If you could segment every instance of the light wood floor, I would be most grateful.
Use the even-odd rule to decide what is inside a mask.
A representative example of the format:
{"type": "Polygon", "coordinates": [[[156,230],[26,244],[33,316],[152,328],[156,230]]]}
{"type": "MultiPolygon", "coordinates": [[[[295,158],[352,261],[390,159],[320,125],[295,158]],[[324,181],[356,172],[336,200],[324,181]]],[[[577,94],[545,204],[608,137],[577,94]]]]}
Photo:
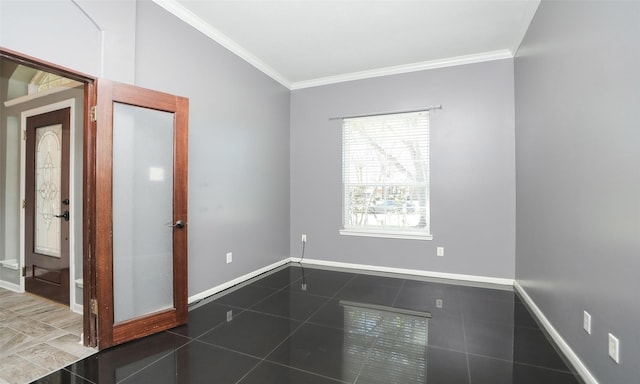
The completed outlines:
{"type": "Polygon", "coordinates": [[[67,307],[27,293],[16,293],[0,288],[0,384],[11,383],[28,383],[98,351],[93,349],[84,347],[80,342],[82,330],[82,316],[73,312],[67,307]]]}

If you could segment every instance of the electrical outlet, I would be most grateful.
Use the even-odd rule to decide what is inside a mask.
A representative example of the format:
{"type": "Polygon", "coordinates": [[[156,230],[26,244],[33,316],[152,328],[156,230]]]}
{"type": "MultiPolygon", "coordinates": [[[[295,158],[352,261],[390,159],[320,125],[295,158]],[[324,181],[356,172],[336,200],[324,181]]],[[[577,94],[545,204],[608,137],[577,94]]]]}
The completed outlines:
{"type": "Polygon", "coordinates": [[[232,263],[232,252],[228,252],[226,255],[226,262],[227,264],[232,263]]]}
{"type": "Polygon", "coordinates": [[[619,341],[615,336],[610,333],[608,335],[608,353],[611,358],[618,364],[619,364],[620,353],[619,350],[619,341]]]}
{"type": "Polygon", "coordinates": [[[307,239],[307,235],[306,234],[302,234],[301,237],[301,241],[306,243],[307,239]]]}
{"type": "Polygon", "coordinates": [[[437,247],[436,250],[436,255],[441,257],[444,256],[444,247],[437,247]]]}
{"type": "Polygon", "coordinates": [[[443,299],[436,299],[436,308],[441,308],[439,309],[443,308],[443,299]]]}
{"type": "Polygon", "coordinates": [[[226,316],[227,318],[227,322],[231,322],[233,318],[233,314],[232,310],[228,310],[230,311],[227,311],[226,316]]]}
{"type": "Polygon", "coordinates": [[[585,331],[589,334],[591,334],[591,316],[588,312],[584,311],[583,314],[583,327],[585,331]]]}

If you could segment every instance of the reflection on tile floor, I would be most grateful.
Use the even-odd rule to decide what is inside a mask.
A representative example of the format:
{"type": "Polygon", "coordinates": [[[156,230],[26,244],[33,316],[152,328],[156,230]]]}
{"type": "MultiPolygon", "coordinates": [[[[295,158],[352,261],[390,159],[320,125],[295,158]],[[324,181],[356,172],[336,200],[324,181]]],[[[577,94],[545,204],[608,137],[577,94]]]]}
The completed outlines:
{"type": "Polygon", "coordinates": [[[302,269],[293,264],[194,305],[191,309],[187,325],[98,353],[68,366],[38,381],[42,383],[228,383],[245,384],[340,383],[363,384],[367,383],[496,384],[576,384],[581,382],[575,373],[566,365],[513,291],[440,282],[387,277],[309,268],[302,269]]]}
{"type": "Polygon", "coordinates": [[[82,316],[71,312],[68,307],[25,293],[21,294],[0,288],[0,384],[9,383],[27,383],[67,366],[71,363],[95,353],[95,349],[87,348],[79,344],[82,328],[82,316]]]}

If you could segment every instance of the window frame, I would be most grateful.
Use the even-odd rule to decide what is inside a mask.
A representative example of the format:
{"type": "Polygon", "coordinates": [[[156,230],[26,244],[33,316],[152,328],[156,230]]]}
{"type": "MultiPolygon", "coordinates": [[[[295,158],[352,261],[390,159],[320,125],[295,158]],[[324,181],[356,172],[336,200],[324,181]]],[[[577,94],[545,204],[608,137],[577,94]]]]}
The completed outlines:
{"type": "MultiPolygon", "coordinates": [[[[339,231],[340,235],[401,239],[432,240],[433,236],[431,232],[430,195],[430,131],[430,117],[429,110],[361,116],[349,118],[342,118],[342,170],[341,203],[342,223],[339,231]],[[420,144],[427,154],[421,154],[419,159],[422,164],[422,171],[425,181],[411,180],[397,181],[355,182],[347,180],[349,167],[354,163],[347,159],[347,152],[353,149],[348,149],[347,130],[355,128],[349,126],[354,120],[365,123],[365,129],[375,129],[375,120],[405,119],[407,125],[410,118],[417,118],[421,115],[427,122],[419,124],[419,128],[425,127],[426,132],[420,132],[420,144]],[[385,192],[384,196],[385,206],[392,200],[387,199],[386,190],[397,188],[421,188],[424,195],[424,206],[418,204],[418,209],[423,210],[426,223],[423,229],[417,223],[412,230],[411,226],[401,227],[390,225],[386,226],[362,225],[349,225],[349,217],[352,213],[349,199],[350,189],[354,187],[372,188],[376,189],[380,188],[385,192]],[[367,118],[370,125],[367,128],[367,118]]],[[[407,208],[404,204],[398,206],[402,215],[407,215],[407,208]]],[[[360,208],[366,208],[367,212],[374,207],[369,200],[367,205],[360,208]]],[[[411,127],[404,125],[405,132],[411,132],[411,127]]],[[[366,222],[370,220],[371,213],[367,213],[366,222]]],[[[366,164],[376,164],[375,161],[370,161],[366,164]]],[[[366,192],[371,195],[377,192],[366,192]]],[[[381,132],[380,137],[385,136],[381,132]]],[[[413,161],[417,161],[414,156],[413,161]]],[[[385,210],[384,215],[388,214],[385,210]]],[[[424,218],[420,216],[420,220],[424,218]]]]}

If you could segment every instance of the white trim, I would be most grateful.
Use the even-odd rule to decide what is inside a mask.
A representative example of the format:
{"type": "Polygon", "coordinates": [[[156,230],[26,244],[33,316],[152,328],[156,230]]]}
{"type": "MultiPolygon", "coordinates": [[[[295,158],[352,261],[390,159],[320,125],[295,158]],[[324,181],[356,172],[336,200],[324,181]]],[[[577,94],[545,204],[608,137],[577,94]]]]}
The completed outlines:
{"type": "Polygon", "coordinates": [[[214,287],[193,295],[188,298],[188,303],[190,304],[199,300],[206,298],[222,291],[259,275],[286,264],[290,263],[290,257],[282,260],[244,275],[214,287]]]}
{"type": "Polygon", "coordinates": [[[598,382],[588,369],[583,363],[577,355],[554,327],[541,310],[518,282],[519,281],[514,281],[514,286],[516,290],[521,296],[529,308],[533,313],[561,350],[563,354],[567,357],[582,378],[586,384],[598,384],[598,382]]]}
{"type": "Polygon", "coordinates": [[[497,60],[514,58],[512,52],[506,49],[496,51],[429,61],[370,70],[339,75],[291,83],[290,89],[294,90],[338,83],[384,76],[434,69],[497,60]]]}
{"type": "MultiPolygon", "coordinates": [[[[359,264],[339,262],[305,258],[302,264],[307,264],[331,267],[373,271],[426,277],[465,281],[501,285],[513,286],[514,282],[513,279],[490,277],[474,275],[456,274],[421,270],[399,268],[359,264]]],[[[299,262],[298,257],[288,259],[293,262],[299,262]]]]}
{"type": "MultiPolygon", "coordinates": [[[[25,131],[27,118],[33,116],[42,114],[66,108],[70,108],[70,132],[69,149],[70,153],[69,164],[69,198],[72,203],[75,202],[75,195],[74,191],[75,181],[74,175],[75,147],[75,99],[72,98],[21,112],[21,131],[25,131]]],[[[75,281],[75,261],[76,257],[75,242],[75,230],[76,224],[72,214],[72,218],[69,223],[69,272],[70,306],[72,309],[76,299],[74,279],[75,281]]],[[[25,211],[23,207],[20,212],[20,257],[21,265],[25,266],[25,211]]],[[[20,173],[20,201],[26,200],[25,181],[26,183],[26,170],[24,166],[21,166],[20,173]]],[[[26,140],[21,140],[21,164],[26,164],[26,140]]],[[[20,281],[21,290],[24,291],[25,278],[21,276],[20,281]]]]}
{"type": "Polygon", "coordinates": [[[73,303],[72,307],[71,308],[72,311],[79,314],[84,315],[83,305],[81,304],[73,303]]]}
{"type": "Polygon", "coordinates": [[[357,236],[366,237],[385,238],[398,239],[421,240],[433,240],[433,236],[431,234],[421,233],[413,233],[407,232],[403,233],[399,232],[386,232],[381,230],[377,231],[372,230],[370,231],[365,230],[349,229],[343,229],[339,231],[340,235],[347,236],[357,236]]]}
{"type": "Polygon", "coordinates": [[[20,285],[0,280],[0,288],[8,289],[8,290],[19,293],[24,293],[24,290],[20,285]]]}
{"type": "Polygon", "coordinates": [[[152,1],[219,44],[241,58],[288,89],[290,89],[290,82],[281,74],[231,39],[206,22],[201,18],[186,8],[176,0],[154,0],[152,1]]]}
{"type": "MultiPolygon", "coordinates": [[[[20,150],[20,200],[18,201],[24,201],[26,197],[26,168],[24,164],[26,164],[26,118],[21,115],[20,128],[21,141],[20,150]]],[[[25,218],[25,209],[23,206],[20,210],[20,228],[19,230],[20,236],[19,252],[20,264],[25,267],[25,227],[26,223],[25,218]]],[[[20,288],[21,292],[25,292],[25,280],[21,273],[20,275],[20,288]]]]}

